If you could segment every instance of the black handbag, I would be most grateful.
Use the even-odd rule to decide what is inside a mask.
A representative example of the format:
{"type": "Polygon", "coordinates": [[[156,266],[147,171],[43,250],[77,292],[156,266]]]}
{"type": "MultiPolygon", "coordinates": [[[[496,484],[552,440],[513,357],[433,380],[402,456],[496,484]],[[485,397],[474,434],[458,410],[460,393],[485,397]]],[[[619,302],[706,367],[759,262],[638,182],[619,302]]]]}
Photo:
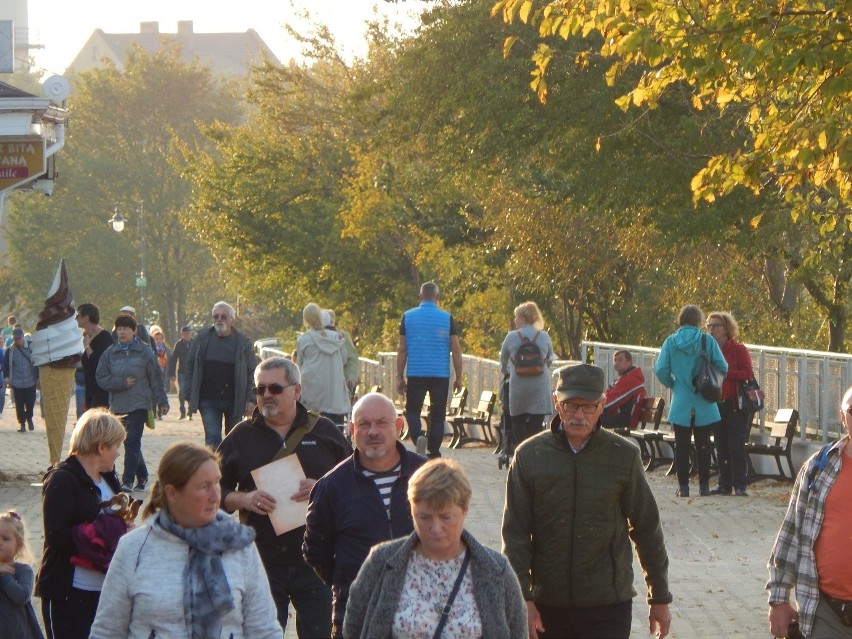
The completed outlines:
{"type": "Polygon", "coordinates": [[[738,400],[740,411],[747,412],[758,412],[764,408],[765,393],[760,387],[756,379],[752,378],[751,380],[744,381],[740,383],[740,389],[738,400]]]}
{"type": "Polygon", "coordinates": [[[721,387],[725,376],[710,360],[706,352],[706,342],[707,336],[702,333],[702,345],[697,374],[693,377],[693,383],[696,393],[709,402],[718,402],[721,397],[721,387]]]}

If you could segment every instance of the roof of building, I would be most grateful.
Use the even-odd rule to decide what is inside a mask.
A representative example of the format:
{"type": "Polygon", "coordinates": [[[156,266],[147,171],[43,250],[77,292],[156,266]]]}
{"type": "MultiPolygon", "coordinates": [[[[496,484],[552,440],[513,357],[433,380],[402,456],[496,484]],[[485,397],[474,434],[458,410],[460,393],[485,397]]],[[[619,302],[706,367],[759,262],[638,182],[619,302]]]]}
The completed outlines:
{"type": "Polygon", "coordinates": [[[273,63],[280,62],[254,29],[239,33],[197,33],[193,31],[192,21],[179,21],[177,33],[160,33],[158,22],[145,22],[140,24],[140,33],[107,33],[100,29],[95,30],[68,68],[69,72],[79,72],[103,66],[103,57],[109,58],[121,69],[128,50],[134,45],[138,45],[148,52],[153,54],[160,49],[163,37],[180,43],[184,60],[189,63],[196,58],[215,73],[228,76],[246,76],[252,66],[261,64],[265,56],[273,63]]]}
{"type": "Polygon", "coordinates": [[[4,82],[0,81],[0,98],[28,98],[39,97],[17,88],[4,82]]]}

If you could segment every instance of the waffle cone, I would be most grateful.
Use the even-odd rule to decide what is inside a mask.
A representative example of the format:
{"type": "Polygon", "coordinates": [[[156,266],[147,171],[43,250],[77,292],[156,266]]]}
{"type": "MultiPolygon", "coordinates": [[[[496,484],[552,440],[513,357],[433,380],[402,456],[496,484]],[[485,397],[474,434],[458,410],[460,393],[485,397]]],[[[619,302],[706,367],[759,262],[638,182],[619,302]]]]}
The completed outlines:
{"type": "Polygon", "coordinates": [[[48,366],[41,366],[39,375],[42,401],[42,415],[46,426],[50,463],[54,464],[60,461],[71,397],[73,390],[75,368],[55,368],[48,366]]]}

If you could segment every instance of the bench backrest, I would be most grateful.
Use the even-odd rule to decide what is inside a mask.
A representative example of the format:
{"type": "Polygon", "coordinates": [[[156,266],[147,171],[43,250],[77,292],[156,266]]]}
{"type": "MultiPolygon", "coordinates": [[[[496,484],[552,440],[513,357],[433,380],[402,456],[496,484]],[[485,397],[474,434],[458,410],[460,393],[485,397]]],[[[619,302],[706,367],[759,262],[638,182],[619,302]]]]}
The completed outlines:
{"type": "Polygon", "coordinates": [[[799,418],[799,414],[796,409],[788,408],[778,409],[770,425],[770,437],[775,439],[774,445],[781,446],[790,447],[795,436],[799,418]]]}
{"type": "Polygon", "coordinates": [[[665,399],[658,397],[644,397],[639,404],[639,421],[638,428],[658,430],[661,422],[665,404],[665,399]]]}
{"type": "Polygon", "coordinates": [[[463,414],[465,408],[468,391],[467,387],[463,387],[451,396],[447,412],[447,417],[459,416],[463,414]]]}
{"type": "Polygon", "coordinates": [[[482,391],[473,415],[477,418],[489,420],[491,419],[496,402],[496,394],[492,391],[482,391]]]}

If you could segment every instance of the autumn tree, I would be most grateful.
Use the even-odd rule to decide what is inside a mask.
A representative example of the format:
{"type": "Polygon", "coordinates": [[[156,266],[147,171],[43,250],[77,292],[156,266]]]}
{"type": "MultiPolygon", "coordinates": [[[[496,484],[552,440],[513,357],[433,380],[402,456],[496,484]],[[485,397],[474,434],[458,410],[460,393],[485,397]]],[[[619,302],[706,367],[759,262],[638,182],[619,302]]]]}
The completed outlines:
{"type": "Polygon", "coordinates": [[[152,55],[137,47],[128,54],[123,72],[113,67],[86,72],[72,79],[73,92],[68,101],[71,116],[66,145],[58,157],[59,178],[53,195],[49,200],[38,194],[16,194],[9,220],[9,271],[22,306],[38,312],[60,257],[66,258],[76,301],[92,301],[100,307],[107,323],[121,305],[139,306],[134,280],[140,268],[141,242],[139,220],[144,208],[148,314],[145,321],[158,320],[172,340],[178,336],[178,328],[202,309],[205,317],[214,297],[222,297],[211,255],[184,227],[180,219],[190,202],[190,184],[181,177],[181,148],[199,149],[205,142],[198,124],[238,117],[238,103],[223,85],[198,63],[184,64],[177,45],[171,44],[152,55]],[[128,219],[127,228],[118,236],[107,222],[116,209],[128,219]]]}

